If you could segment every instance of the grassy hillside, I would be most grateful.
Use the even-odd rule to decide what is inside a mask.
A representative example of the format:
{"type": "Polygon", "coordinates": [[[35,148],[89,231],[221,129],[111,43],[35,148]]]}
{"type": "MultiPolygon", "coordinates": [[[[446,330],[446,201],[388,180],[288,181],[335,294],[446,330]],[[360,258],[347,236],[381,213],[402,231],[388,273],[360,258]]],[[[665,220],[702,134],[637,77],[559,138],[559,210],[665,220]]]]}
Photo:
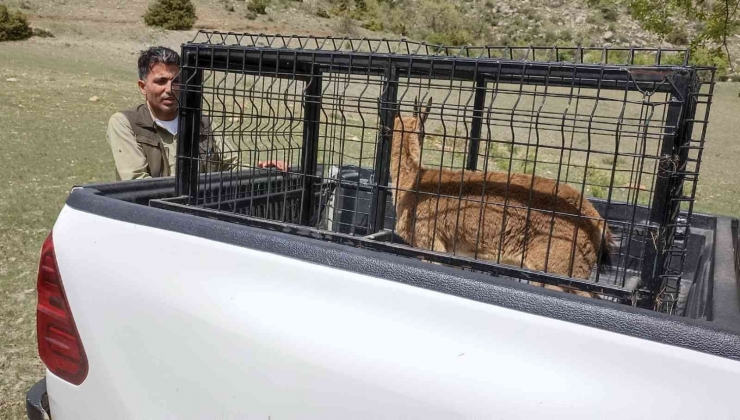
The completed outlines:
{"type": "MultiPolygon", "coordinates": [[[[196,0],[197,17],[196,28],[239,31],[354,35],[359,36],[403,36],[413,39],[443,44],[533,45],[634,46],[668,47],[685,46],[699,27],[698,23],[676,18],[670,32],[663,39],[643,29],[622,4],[606,0],[455,0],[196,0]],[[260,8],[250,7],[255,2],[265,7],[265,14],[254,13],[260,8]]],[[[131,43],[146,42],[164,37],[176,42],[177,37],[168,37],[155,30],[142,30],[142,16],[151,0],[4,0],[3,3],[28,13],[35,26],[49,29],[56,35],[72,35],[81,40],[97,39],[105,33],[105,39],[131,43]]],[[[740,65],[740,35],[728,40],[734,64],[740,65]]],[[[728,62],[718,62],[724,78],[728,62]]]]}
{"type": "MultiPolygon", "coordinates": [[[[4,4],[24,10],[34,27],[49,29],[56,37],[0,44],[0,183],[0,406],[0,419],[24,418],[24,394],[30,385],[44,374],[36,354],[35,329],[35,279],[40,245],[48,233],[72,185],[113,180],[113,164],[105,137],[105,125],[111,113],[142,101],[135,85],[137,52],[149,45],[162,44],[176,48],[193,37],[196,31],[172,32],[144,27],[142,17],[149,0],[0,0],[4,4]]],[[[250,15],[247,2],[239,0],[196,0],[197,28],[272,33],[351,34],[359,36],[406,36],[440,42],[452,42],[457,35],[473,41],[549,44],[556,43],[659,45],[659,41],[622,13],[599,7],[589,8],[583,1],[468,1],[452,4],[425,0],[396,2],[392,13],[384,14],[391,2],[367,2],[362,12],[344,13],[339,2],[324,0],[269,0],[266,15],[250,15]],[[412,5],[421,12],[410,13],[412,5]]],[[[720,83],[716,89],[698,195],[697,210],[740,216],[740,176],[734,167],[740,151],[736,137],[740,112],[740,83],[720,83]]]]}

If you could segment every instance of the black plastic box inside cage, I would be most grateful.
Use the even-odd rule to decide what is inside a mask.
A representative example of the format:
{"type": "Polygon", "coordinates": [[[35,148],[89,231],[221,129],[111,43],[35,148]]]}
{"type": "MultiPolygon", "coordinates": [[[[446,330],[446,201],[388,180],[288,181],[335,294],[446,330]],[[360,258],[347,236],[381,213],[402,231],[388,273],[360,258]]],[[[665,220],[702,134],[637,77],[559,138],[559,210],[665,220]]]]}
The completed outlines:
{"type": "Polygon", "coordinates": [[[528,47],[448,47],[405,41],[201,32],[182,49],[176,198],[155,200],[154,205],[260,227],[292,232],[315,231],[314,237],[510,278],[564,291],[679,314],[692,283],[695,258],[689,251],[701,249],[706,239],[692,224],[692,210],[712,93],[714,69],[689,65],[688,51],[675,49],[528,47]],[[212,165],[224,154],[238,155],[236,165],[212,165]],[[210,132],[203,140],[200,123],[205,116],[210,122],[210,132]],[[286,168],[269,167],[285,161],[286,168]],[[216,147],[202,147],[207,140],[216,147]]]}

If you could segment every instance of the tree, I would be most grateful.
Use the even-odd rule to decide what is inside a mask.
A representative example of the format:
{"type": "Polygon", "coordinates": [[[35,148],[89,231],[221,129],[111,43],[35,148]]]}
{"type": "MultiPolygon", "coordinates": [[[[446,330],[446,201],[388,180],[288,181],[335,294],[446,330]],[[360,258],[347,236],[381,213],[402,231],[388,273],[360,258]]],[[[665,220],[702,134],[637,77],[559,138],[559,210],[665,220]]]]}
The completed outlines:
{"type": "Polygon", "coordinates": [[[150,6],[144,17],[145,25],[160,27],[170,30],[188,30],[192,28],[196,20],[195,8],[190,0],[158,0],[150,6]]]}
{"type": "Polygon", "coordinates": [[[29,26],[25,16],[19,11],[11,13],[5,5],[0,4],[0,41],[9,41],[26,39],[32,36],[32,30],[29,26]]]}
{"type": "MultiPolygon", "coordinates": [[[[740,18],[738,11],[740,0],[619,0],[620,3],[626,4],[632,16],[642,24],[645,29],[665,38],[675,30],[675,23],[671,20],[678,15],[698,23],[698,31],[690,42],[691,51],[704,50],[706,56],[713,60],[726,54],[731,69],[734,74],[734,67],[730,58],[730,52],[728,46],[728,39],[740,30],[740,18]]],[[[586,0],[592,6],[600,4],[603,0],[586,0]]]]}

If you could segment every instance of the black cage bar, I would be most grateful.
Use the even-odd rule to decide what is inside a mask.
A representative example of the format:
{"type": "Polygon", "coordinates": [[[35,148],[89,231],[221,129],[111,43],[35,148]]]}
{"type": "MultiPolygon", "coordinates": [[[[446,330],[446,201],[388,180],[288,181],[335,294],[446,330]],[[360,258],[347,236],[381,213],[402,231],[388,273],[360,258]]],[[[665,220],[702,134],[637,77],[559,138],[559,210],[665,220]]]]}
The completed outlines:
{"type": "Polygon", "coordinates": [[[712,91],[714,69],[688,66],[688,51],[674,49],[527,47],[445,47],[407,41],[201,32],[182,48],[179,139],[175,199],[153,200],[152,205],[273,229],[312,233],[316,237],[526,281],[679,314],[690,274],[681,267],[687,249],[695,245],[689,228],[712,91]],[[452,234],[453,252],[441,252],[431,246],[420,246],[397,230],[399,198],[407,191],[392,181],[400,175],[391,173],[394,138],[405,130],[396,126],[398,116],[412,116],[428,98],[432,100],[417,158],[421,167],[453,176],[481,176],[484,181],[506,173],[505,198],[498,204],[471,201],[461,180],[458,194],[437,188],[437,219],[440,202],[458,202],[458,213],[452,234]],[[530,225],[564,216],[550,204],[536,204],[536,194],[530,189],[525,205],[509,202],[511,180],[553,178],[587,198],[616,240],[616,248],[601,256],[588,279],[547,271],[561,257],[546,257],[543,270],[524,264],[534,240],[547,243],[549,256],[554,233],[529,239],[530,225]],[[509,214],[525,214],[521,262],[514,264],[493,257],[482,257],[477,240],[472,255],[456,251],[457,233],[477,222],[479,238],[488,212],[502,213],[501,236],[509,214]],[[471,221],[465,206],[480,206],[480,220],[471,221]],[[285,162],[287,168],[276,170],[277,161],[285,162]]]}

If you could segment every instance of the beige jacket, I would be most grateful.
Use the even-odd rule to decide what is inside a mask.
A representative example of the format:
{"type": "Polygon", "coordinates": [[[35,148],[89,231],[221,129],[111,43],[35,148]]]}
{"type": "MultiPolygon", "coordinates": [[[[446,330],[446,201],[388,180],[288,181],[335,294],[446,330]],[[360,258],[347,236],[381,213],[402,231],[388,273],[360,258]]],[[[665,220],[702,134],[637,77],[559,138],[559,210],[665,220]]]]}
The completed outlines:
{"type": "MultiPolygon", "coordinates": [[[[161,176],[170,176],[174,174],[177,154],[177,138],[163,128],[155,124],[150,110],[146,103],[128,110],[116,113],[109,119],[106,137],[112,152],[116,168],[116,179],[121,180],[128,180],[161,176]],[[132,126],[127,114],[135,121],[136,129],[132,126]],[[152,155],[157,156],[156,162],[152,161],[152,155]],[[161,155],[162,163],[158,162],[161,155]]],[[[229,138],[215,135],[201,135],[200,146],[201,171],[207,171],[229,170],[237,168],[240,163],[240,154],[237,146],[229,138]],[[202,164],[207,159],[208,165],[202,164]]]]}

